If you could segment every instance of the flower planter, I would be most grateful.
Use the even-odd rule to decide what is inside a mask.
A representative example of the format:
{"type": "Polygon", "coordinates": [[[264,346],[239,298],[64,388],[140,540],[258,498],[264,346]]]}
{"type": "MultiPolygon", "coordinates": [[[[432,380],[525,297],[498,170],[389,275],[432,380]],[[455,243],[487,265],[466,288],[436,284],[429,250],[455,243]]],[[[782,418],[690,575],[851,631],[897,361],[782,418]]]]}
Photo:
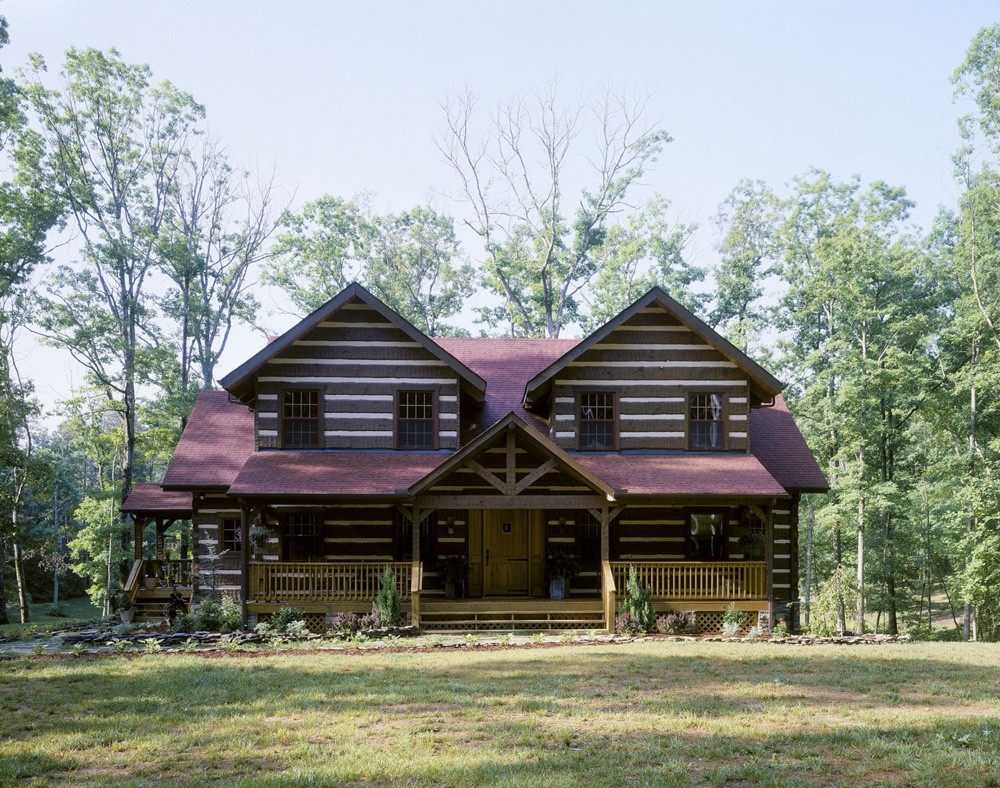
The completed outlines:
{"type": "Polygon", "coordinates": [[[549,589],[549,594],[551,599],[559,600],[564,599],[568,590],[565,578],[550,578],[549,589]]]}
{"type": "Polygon", "coordinates": [[[158,578],[154,576],[155,577],[144,577],[144,583],[145,589],[149,591],[155,590],[158,586],[159,582],[158,578]]]}
{"type": "Polygon", "coordinates": [[[120,618],[122,623],[130,623],[133,621],[134,613],[134,609],[130,609],[124,610],[119,611],[120,618]]]}

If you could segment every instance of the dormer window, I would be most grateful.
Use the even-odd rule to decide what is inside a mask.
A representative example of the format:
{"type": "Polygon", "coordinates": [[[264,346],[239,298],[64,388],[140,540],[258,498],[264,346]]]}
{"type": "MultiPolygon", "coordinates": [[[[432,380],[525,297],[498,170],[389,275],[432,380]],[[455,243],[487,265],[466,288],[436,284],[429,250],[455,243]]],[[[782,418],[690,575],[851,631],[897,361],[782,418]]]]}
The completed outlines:
{"type": "Polygon", "coordinates": [[[399,391],[397,395],[396,422],[397,448],[408,450],[432,450],[436,448],[435,396],[433,391],[399,391]]]}
{"type": "Polygon", "coordinates": [[[303,390],[285,390],[282,395],[281,426],[282,448],[320,448],[320,392],[316,389],[305,389],[303,390]]]}
{"type": "Polygon", "coordinates": [[[616,407],[615,394],[611,392],[582,392],[579,396],[578,416],[579,428],[579,449],[584,450],[614,450],[616,445],[616,407]]]}
{"type": "Polygon", "coordinates": [[[724,398],[722,394],[712,393],[694,393],[689,395],[689,450],[720,450],[724,448],[724,398]]]}

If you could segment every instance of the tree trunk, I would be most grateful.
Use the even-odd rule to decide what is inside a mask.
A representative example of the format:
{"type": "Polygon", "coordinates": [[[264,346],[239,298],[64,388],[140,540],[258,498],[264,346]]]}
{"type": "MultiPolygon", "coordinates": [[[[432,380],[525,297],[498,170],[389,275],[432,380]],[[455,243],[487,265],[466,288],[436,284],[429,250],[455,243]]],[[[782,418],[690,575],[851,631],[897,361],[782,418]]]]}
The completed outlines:
{"type": "Polygon", "coordinates": [[[857,557],[857,608],[856,635],[864,635],[865,593],[864,583],[865,579],[864,567],[865,535],[864,525],[865,507],[865,500],[863,495],[859,497],[858,506],[857,557]]]}
{"type": "Polygon", "coordinates": [[[14,567],[18,594],[18,601],[21,623],[28,623],[30,619],[30,614],[28,602],[26,584],[23,566],[23,557],[21,545],[15,537],[13,544],[14,567]]]}
{"type": "Polygon", "coordinates": [[[811,595],[812,565],[812,551],[814,520],[814,509],[812,501],[810,501],[807,517],[807,546],[806,569],[806,582],[804,606],[804,626],[807,631],[810,625],[811,595]]]}
{"type": "Polygon", "coordinates": [[[10,623],[7,611],[7,603],[5,579],[6,545],[6,540],[0,537],[0,625],[5,625],[10,623]]]}

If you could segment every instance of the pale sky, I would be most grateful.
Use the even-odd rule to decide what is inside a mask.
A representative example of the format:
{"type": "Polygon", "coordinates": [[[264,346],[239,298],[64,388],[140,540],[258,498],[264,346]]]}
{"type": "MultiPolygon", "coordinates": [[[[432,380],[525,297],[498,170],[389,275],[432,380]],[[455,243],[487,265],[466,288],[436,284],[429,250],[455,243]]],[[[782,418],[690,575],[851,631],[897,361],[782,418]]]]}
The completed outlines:
{"type": "MultiPolygon", "coordinates": [[[[0,52],[4,71],[11,74],[31,52],[40,52],[56,72],[67,47],[118,48],[127,61],[150,63],[156,79],[170,79],[206,106],[210,128],[242,165],[274,173],[294,205],[326,193],[344,196],[373,191],[377,211],[402,210],[424,201],[462,217],[465,208],[446,197],[455,182],[432,142],[442,125],[441,100],[468,85],[488,105],[500,97],[537,90],[555,78],[567,100],[609,87],[650,93],[649,114],[674,136],[643,188],[671,199],[677,219],[702,225],[691,251],[696,264],[711,265],[716,258],[712,216],[739,178],[759,178],[778,189],[811,166],[904,186],[917,204],[913,219],[926,228],[939,207],[955,201],[950,158],[957,145],[955,118],[967,109],[953,104],[950,78],[977,30],[1000,20],[1000,5],[994,2],[728,2],[533,2],[513,3],[455,2],[388,3],[205,1],[147,2],[4,0],[0,6],[10,25],[11,45],[0,52]]],[[[34,379],[46,407],[67,394],[82,375],[63,354],[24,342],[21,369],[34,379]]],[[[222,359],[220,376],[258,349],[261,338],[244,331],[222,359]]],[[[276,313],[267,319],[270,329],[285,330],[293,321],[276,313]]],[[[275,309],[275,297],[262,293],[266,313],[275,309]]],[[[465,253],[475,262],[480,251],[467,243],[465,253]]]]}

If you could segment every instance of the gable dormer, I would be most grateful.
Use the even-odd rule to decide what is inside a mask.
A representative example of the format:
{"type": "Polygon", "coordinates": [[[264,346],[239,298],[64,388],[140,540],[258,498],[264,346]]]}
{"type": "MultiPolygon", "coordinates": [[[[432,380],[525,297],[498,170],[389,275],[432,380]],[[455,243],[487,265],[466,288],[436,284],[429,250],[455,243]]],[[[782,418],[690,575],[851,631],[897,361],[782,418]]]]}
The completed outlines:
{"type": "Polygon", "coordinates": [[[583,451],[749,451],[749,409],[771,399],[783,388],[781,383],[659,289],[653,290],[529,381],[525,390],[525,406],[550,414],[550,437],[561,449],[583,451]]]}
{"type": "Polygon", "coordinates": [[[351,449],[360,450],[454,450],[459,446],[459,404],[462,398],[481,401],[485,392],[485,382],[358,284],[351,286],[220,381],[232,395],[254,408],[257,449],[316,450],[351,449]]]}

